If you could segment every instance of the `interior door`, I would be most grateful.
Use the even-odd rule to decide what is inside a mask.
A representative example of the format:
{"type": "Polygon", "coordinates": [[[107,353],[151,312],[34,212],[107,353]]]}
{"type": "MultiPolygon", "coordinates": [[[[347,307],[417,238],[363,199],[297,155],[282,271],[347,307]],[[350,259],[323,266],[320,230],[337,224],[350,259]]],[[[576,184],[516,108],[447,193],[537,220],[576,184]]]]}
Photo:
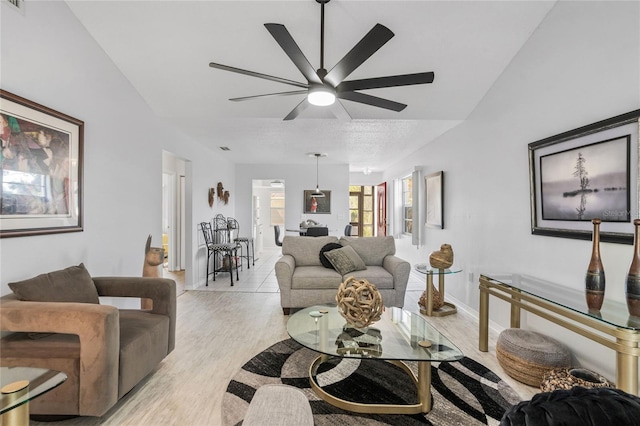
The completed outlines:
{"type": "Polygon", "coordinates": [[[377,204],[377,236],[387,236],[387,219],[386,196],[386,181],[376,186],[377,204]]]}

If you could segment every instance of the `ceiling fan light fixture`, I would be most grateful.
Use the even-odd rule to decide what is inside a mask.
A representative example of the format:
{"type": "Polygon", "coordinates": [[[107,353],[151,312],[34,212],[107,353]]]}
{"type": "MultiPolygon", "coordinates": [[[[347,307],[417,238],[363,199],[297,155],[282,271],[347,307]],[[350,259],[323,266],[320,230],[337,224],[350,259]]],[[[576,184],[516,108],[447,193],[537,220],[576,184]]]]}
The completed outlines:
{"type": "Polygon", "coordinates": [[[328,86],[318,85],[312,85],[309,90],[307,98],[309,103],[316,106],[327,106],[331,105],[335,102],[336,96],[335,89],[328,86]]]}

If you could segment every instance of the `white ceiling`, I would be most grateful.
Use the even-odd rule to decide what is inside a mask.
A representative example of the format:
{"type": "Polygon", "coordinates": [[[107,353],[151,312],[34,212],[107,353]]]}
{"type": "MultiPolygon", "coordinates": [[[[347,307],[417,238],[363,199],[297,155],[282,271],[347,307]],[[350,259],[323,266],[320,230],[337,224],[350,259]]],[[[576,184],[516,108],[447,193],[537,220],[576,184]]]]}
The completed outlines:
{"type": "Polygon", "coordinates": [[[209,61],[303,82],[304,78],[264,27],[264,23],[283,23],[314,67],[319,69],[320,45],[320,5],[314,0],[263,1],[67,1],[69,7],[157,115],[166,119],[186,134],[216,150],[223,145],[232,151],[221,153],[235,163],[259,164],[314,164],[307,152],[321,152],[329,154],[323,161],[330,163],[349,163],[351,171],[382,170],[465,120],[556,2],[534,1],[371,1],[333,0],[325,6],[325,67],[329,70],[378,22],[395,32],[393,38],[347,78],[354,79],[430,71],[436,72],[433,84],[370,90],[369,94],[408,104],[407,108],[400,113],[346,101],[342,102],[352,117],[351,121],[338,120],[319,107],[312,107],[292,122],[281,120],[303,99],[303,95],[266,98],[243,102],[229,102],[229,98],[293,90],[297,88],[266,80],[210,68],[209,61]]]}

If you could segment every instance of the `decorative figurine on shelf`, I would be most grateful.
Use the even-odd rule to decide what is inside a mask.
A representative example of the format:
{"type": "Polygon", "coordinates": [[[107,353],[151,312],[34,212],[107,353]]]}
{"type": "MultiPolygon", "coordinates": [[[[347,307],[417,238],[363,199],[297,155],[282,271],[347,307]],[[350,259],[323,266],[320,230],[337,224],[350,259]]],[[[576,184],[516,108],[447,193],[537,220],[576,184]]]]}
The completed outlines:
{"type": "Polygon", "coordinates": [[[364,328],[379,320],[384,310],[384,307],[381,295],[375,286],[364,279],[358,280],[352,276],[348,278],[339,286],[336,300],[339,313],[344,317],[348,324],[356,328],[364,328]]]}
{"type": "Polygon", "coordinates": [[[592,220],[593,225],[592,250],[591,259],[588,268],[585,281],[586,291],[586,298],[588,309],[592,311],[599,311],[603,303],[605,288],[605,274],[599,251],[600,241],[599,227],[602,220],[597,218],[592,220]]]}
{"type": "MultiPolygon", "coordinates": [[[[164,249],[161,247],[151,247],[152,236],[149,234],[145,248],[145,258],[142,277],[149,277],[162,278],[162,273],[159,266],[162,265],[164,261],[164,249]]],[[[149,299],[141,299],[141,305],[142,309],[152,309],[152,301],[149,299]]]]}
{"type": "Polygon", "coordinates": [[[629,314],[635,317],[640,317],[640,219],[635,219],[633,222],[635,228],[634,237],[634,248],[631,265],[626,278],[626,297],[629,314]]]}
{"type": "Polygon", "coordinates": [[[453,251],[451,245],[447,244],[442,244],[439,251],[435,251],[430,254],[429,259],[430,264],[433,268],[440,269],[446,269],[451,267],[453,263],[454,256],[453,251]]]}

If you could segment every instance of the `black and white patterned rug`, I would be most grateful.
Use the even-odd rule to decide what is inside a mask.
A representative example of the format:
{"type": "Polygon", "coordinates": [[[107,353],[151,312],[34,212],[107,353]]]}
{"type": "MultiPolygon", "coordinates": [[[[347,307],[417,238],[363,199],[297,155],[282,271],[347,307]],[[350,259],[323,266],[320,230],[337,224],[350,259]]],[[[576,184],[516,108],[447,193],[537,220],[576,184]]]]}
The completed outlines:
{"type": "MultiPolygon", "coordinates": [[[[430,413],[413,415],[370,415],[353,413],[339,409],[319,399],[311,388],[308,377],[310,364],[319,354],[303,347],[290,338],[273,345],[249,360],[231,380],[222,401],[222,416],[224,426],[240,425],[257,388],[265,384],[280,383],[299,387],[309,399],[316,426],[363,425],[497,425],[505,410],[518,402],[520,398],[514,390],[494,373],[479,363],[467,357],[457,362],[447,363],[432,363],[432,391],[433,407],[430,413]]],[[[417,404],[417,392],[410,378],[399,368],[387,362],[354,358],[334,359],[319,366],[316,381],[329,393],[346,400],[372,403],[417,404]]],[[[417,364],[409,362],[411,368],[417,375],[417,364]]]]}

